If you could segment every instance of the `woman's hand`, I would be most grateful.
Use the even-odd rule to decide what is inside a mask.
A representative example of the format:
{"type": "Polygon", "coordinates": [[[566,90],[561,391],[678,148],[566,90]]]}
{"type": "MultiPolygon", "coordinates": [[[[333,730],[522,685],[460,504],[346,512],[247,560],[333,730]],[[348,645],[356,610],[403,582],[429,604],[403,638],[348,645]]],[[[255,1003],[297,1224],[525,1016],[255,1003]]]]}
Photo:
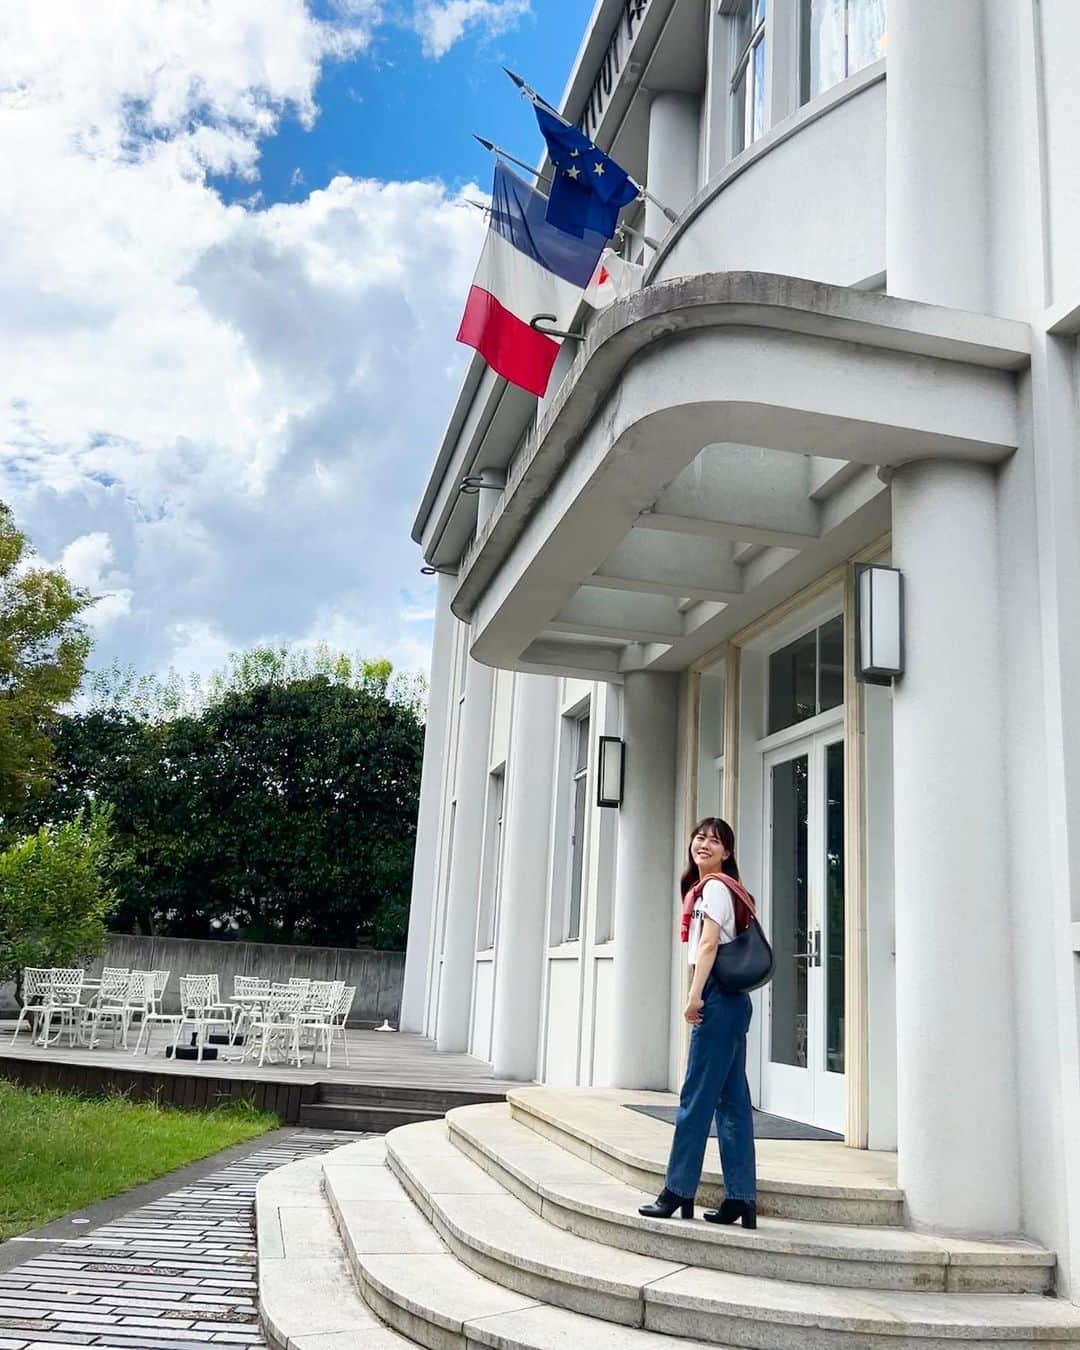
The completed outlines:
{"type": "Polygon", "coordinates": [[[702,1012],[704,1004],[702,998],[696,997],[691,994],[688,999],[684,1013],[684,1018],[688,1024],[694,1026],[699,1025],[702,1021],[702,1012]]]}

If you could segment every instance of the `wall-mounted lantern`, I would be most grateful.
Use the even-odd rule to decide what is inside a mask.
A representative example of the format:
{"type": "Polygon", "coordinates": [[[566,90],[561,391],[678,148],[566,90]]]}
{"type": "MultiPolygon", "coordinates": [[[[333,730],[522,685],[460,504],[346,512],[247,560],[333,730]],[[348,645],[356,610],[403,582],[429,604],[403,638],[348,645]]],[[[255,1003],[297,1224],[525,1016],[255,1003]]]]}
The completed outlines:
{"type": "Polygon", "coordinates": [[[618,737],[600,736],[599,740],[597,805],[601,807],[619,807],[622,801],[624,782],[625,748],[624,742],[618,737]]]}
{"type": "Polygon", "coordinates": [[[865,683],[887,685],[904,673],[904,610],[903,577],[898,569],[885,566],[860,564],[855,567],[855,658],[857,679],[865,683]]]}

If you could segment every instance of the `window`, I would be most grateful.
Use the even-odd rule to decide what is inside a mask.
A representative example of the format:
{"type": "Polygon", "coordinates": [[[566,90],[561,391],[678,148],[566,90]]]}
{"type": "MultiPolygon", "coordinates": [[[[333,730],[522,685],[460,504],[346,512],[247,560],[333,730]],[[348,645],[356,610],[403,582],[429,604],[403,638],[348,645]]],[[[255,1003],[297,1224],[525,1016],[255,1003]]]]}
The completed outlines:
{"type": "Polygon", "coordinates": [[[501,767],[490,775],[484,841],[483,877],[480,914],[478,928],[477,951],[491,950],[495,942],[501,886],[505,780],[505,768],[501,767]]]}
{"type": "Polygon", "coordinates": [[[762,135],[766,128],[766,61],[765,25],[767,0],[743,0],[735,15],[735,64],[731,82],[733,153],[738,154],[762,135]]]}
{"type": "Polygon", "coordinates": [[[442,900],[438,949],[441,956],[444,952],[445,944],[445,935],[448,906],[448,899],[456,830],[456,821],[457,803],[454,799],[450,805],[450,816],[446,838],[446,862],[442,890],[442,900]]]}
{"type": "Polygon", "coordinates": [[[574,748],[571,785],[570,886],[564,941],[573,941],[580,937],[582,889],[586,838],[588,787],[587,780],[590,720],[587,714],[574,722],[574,748]]]}
{"type": "Polygon", "coordinates": [[[768,733],[771,734],[841,705],[843,701],[844,637],[842,616],[838,616],[770,655],[768,665],[768,733]]]}
{"type": "Polygon", "coordinates": [[[801,45],[801,94],[805,103],[884,55],[887,41],[886,0],[802,0],[801,45]]]}

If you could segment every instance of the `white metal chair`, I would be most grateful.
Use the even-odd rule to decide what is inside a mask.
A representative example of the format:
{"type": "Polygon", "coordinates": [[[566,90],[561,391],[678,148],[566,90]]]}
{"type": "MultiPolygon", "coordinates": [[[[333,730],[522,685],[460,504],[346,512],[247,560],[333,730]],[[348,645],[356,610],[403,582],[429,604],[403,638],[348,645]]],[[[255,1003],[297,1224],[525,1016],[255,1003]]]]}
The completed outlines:
{"type": "Polygon", "coordinates": [[[12,1036],[13,1044],[26,1018],[33,1041],[35,1037],[39,1020],[42,1015],[52,976],[52,968],[38,968],[28,967],[23,969],[22,995],[20,1012],[12,1036]]]}
{"type": "Polygon", "coordinates": [[[177,1019],[173,1045],[174,1058],[185,1025],[194,1028],[198,1053],[197,1060],[202,1060],[208,1032],[231,1030],[231,1009],[220,1001],[218,975],[180,976],[180,995],[181,1011],[177,1019]]]}
{"type": "Polygon", "coordinates": [[[145,1020],[153,1008],[154,973],[146,971],[131,971],[125,976],[122,989],[118,990],[116,979],[111,980],[107,990],[103,979],[100,999],[82,1011],[82,1024],[84,1035],[89,1027],[89,1048],[95,1048],[98,1043],[98,1034],[106,1021],[112,1025],[114,1049],[118,1044],[127,1050],[129,1029],[136,1015],[145,1020]]]}
{"type": "Polygon", "coordinates": [[[174,1046],[178,1037],[183,1013],[164,1013],[162,1005],[164,986],[157,977],[163,974],[167,977],[170,972],[150,972],[154,980],[150,1006],[143,1014],[136,1044],[133,1053],[137,1055],[143,1048],[145,1039],[145,1053],[149,1055],[152,1037],[153,1024],[175,1027],[174,1046]]]}
{"type": "Polygon", "coordinates": [[[269,979],[261,977],[249,976],[237,974],[233,976],[233,993],[236,998],[244,997],[253,994],[269,993],[271,983],[269,979]]]}
{"type": "Polygon", "coordinates": [[[249,1049],[253,1050],[257,1039],[260,1047],[258,1064],[262,1067],[268,1053],[279,1047],[285,1050],[288,1059],[299,1067],[301,1063],[299,1039],[301,1013],[304,1005],[305,990],[285,986],[271,986],[271,999],[261,1011],[253,1015],[251,1023],[251,1041],[245,1043],[242,1059],[246,1059],[249,1049]]]}
{"type": "Polygon", "coordinates": [[[130,972],[130,968],[104,967],[96,989],[91,981],[88,1000],[79,1015],[79,1039],[84,1040],[89,1036],[88,1044],[92,1049],[97,1043],[97,1034],[104,1021],[112,1022],[114,1029],[120,1025],[119,1008],[125,995],[130,972]]]}
{"type": "Polygon", "coordinates": [[[336,1033],[340,1034],[346,1067],[349,1067],[349,1059],[347,1035],[347,1021],[352,1009],[357,990],[355,986],[345,986],[340,993],[334,1015],[334,1022],[332,1035],[336,1033]]]}
{"type": "Polygon", "coordinates": [[[253,1016],[259,1012],[263,1003],[263,996],[270,994],[271,982],[268,978],[242,975],[233,975],[233,996],[234,1012],[229,1044],[234,1046],[241,1033],[249,1030],[253,1016]],[[250,1003],[244,1003],[244,999],[251,999],[250,1003]]]}
{"type": "Polygon", "coordinates": [[[69,1037],[69,1046],[73,1046],[80,1026],[81,1015],[85,1010],[80,1003],[85,973],[81,968],[53,968],[41,1012],[41,1032],[37,1042],[45,1047],[58,1041],[66,1029],[69,1037]],[[53,1016],[59,1019],[59,1029],[55,1037],[51,1037],[53,1016]]]}
{"type": "Polygon", "coordinates": [[[124,1049],[128,1049],[128,1034],[132,1024],[137,1016],[140,1020],[140,1036],[142,1024],[154,1011],[155,985],[155,973],[151,971],[133,971],[130,976],[122,1007],[122,1032],[121,1043],[124,1049]]]}
{"type": "Polygon", "coordinates": [[[100,985],[93,1002],[98,1003],[109,1001],[115,1002],[122,998],[126,990],[130,968],[105,967],[102,971],[100,985]]]}
{"type": "Polygon", "coordinates": [[[326,1068],[331,1066],[331,1045],[336,1011],[344,986],[344,981],[313,981],[307,992],[305,1000],[297,1019],[301,1037],[306,1031],[312,1038],[314,1063],[320,1043],[326,1054],[326,1068]]]}
{"type": "Polygon", "coordinates": [[[153,979],[153,991],[152,995],[153,1011],[158,1014],[162,1013],[164,997],[171,977],[171,972],[167,970],[155,970],[151,972],[153,979]]]}
{"type": "Polygon", "coordinates": [[[340,980],[328,981],[311,980],[308,989],[309,997],[322,999],[327,992],[333,990],[336,996],[344,987],[344,981],[340,980]]]}
{"type": "Polygon", "coordinates": [[[232,1020],[234,1009],[232,1005],[222,1000],[220,989],[220,976],[215,973],[205,977],[210,981],[211,993],[211,1000],[210,1007],[218,1012],[223,1020],[232,1020]]]}

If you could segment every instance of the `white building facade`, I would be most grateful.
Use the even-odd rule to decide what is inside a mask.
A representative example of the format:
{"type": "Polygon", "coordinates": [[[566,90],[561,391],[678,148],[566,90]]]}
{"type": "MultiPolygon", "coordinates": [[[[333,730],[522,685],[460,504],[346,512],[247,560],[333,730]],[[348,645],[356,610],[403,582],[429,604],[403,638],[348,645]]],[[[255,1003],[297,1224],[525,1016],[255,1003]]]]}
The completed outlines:
{"type": "Polygon", "coordinates": [[[561,107],[678,215],[674,223],[652,204],[629,220],[644,236],[645,287],[598,315],[583,309],[541,402],[506,384],[473,358],[417,516],[415,535],[438,578],[438,601],[402,1026],[489,1061],[502,1077],[563,1085],[677,1089],[684,1059],[685,952],[677,940],[676,878],[696,819],[718,813],[734,824],[744,879],[757,897],[778,959],[773,984],[755,996],[749,1076],[762,1109],[841,1132],[852,1147],[894,1149],[912,1222],[946,1232],[1031,1235],[1059,1254],[1059,1291],[1080,1298],[1080,709],[1069,680],[1080,668],[1080,451],[1076,388],[1080,298],[1080,9],[1067,0],[780,0],[597,0],[561,107]],[[905,578],[904,673],[890,688],[860,683],[855,672],[855,568],[880,561],[905,578]],[[619,806],[597,804],[602,736],[623,742],[626,767],[619,806]]]}

